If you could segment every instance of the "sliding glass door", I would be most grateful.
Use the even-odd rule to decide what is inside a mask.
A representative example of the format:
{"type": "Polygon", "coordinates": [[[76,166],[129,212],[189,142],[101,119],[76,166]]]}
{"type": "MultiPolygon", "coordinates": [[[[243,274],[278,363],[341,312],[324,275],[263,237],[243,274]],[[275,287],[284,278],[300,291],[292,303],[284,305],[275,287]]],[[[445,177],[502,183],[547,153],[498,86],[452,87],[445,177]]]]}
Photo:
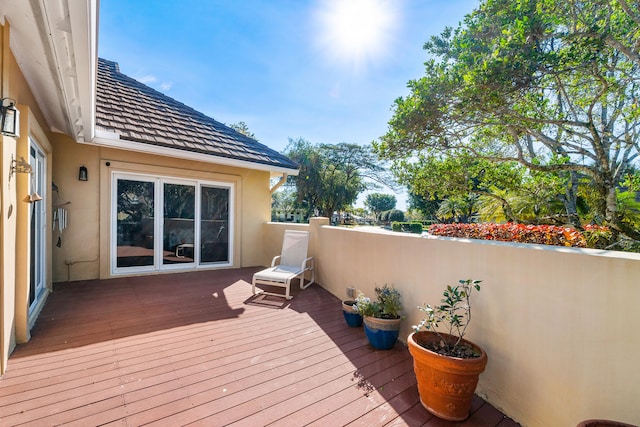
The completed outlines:
{"type": "Polygon", "coordinates": [[[113,274],[161,270],[197,268],[203,266],[231,265],[231,234],[232,226],[230,222],[233,191],[233,185],[202,181],[179,180],[166,177],[152,177],[116,173],[113,177],[112,228],[112,270],[113,274]]]}
{"type": "Polygon", "coordinates": [[[34,201],[29,205],[30,211],[30,261],[29,313],[31,313],[38,305],[45,292],[46,286],[46,200],[47,196],[46,187],[46,157],[43,150],[32,140],[30,142],[30,155],[29,162],[32,172],[30,194],[37,194],[43,198],[39,201],[34,201]]]}

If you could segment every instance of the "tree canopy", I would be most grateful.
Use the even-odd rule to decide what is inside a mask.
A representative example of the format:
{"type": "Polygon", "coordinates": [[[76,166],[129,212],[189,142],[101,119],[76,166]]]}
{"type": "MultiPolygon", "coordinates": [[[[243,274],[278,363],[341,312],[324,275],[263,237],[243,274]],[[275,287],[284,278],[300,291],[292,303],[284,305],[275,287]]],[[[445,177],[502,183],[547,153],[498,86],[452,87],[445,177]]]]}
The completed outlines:
{"type": "Polygon", "coordinates": [[[565,221],[578,225],[585,219],[605,224],[635,239],[640,239],[638,227],[621,207],[620,185],[638,163],[640,110],[638,104],[640,76],[640,10],[638,4],[619,0],[486,0],[455,29],[447,28],[424,45],[430,57],[425,64],[425,76],[408,83],[410,94],[395,101],[388,131],[373,147],[382,158],[394,160],[394,172],[414,193],[446,198],[466,191],[494,199],[508,219],[524,219],[514,208],[515,192],[538,198],[539,217],[546,208],[552,215],[558,213],[553,203],[561,203],[565,221]],[[590,216],[580,215],[581,205],[585,204],[590,216]]]}
{"type": "Polygon", "coordinates": [[[377,219],[380,212],[391,210],[395,209],[397,201],[395,196],[391,194],[377,193],[372,193],[367,195],[364,202],[365,206],[369,208],[377,219]]]}
{"type": "Polygon", "coordinates": [[[342,211],[354,203],[361,192],[369,188],[376,188],[376,183],[388,185],[391,181],[386,169],[382,166],[370,147],[346,143],[341,143],[336,145],[324,144],[313,144],[301,138],[295,140],[290,139],[284,154],[300,165],[300,171],[298,176],[290,176],[287,183],[296,187],[298,204],[306,209],[309,215],[317,211],[322,215],[330,218],[334,212],[342,211]]]}
{"type": "Polygon", "coordinates": [[[254,133],[250,131],[249,127],[248,126],[244,121],[240,121],[240,122],[232,124],[229,125],[229,127],[242,134],[253,139],[257,140],[257,139],[254,133]]]}

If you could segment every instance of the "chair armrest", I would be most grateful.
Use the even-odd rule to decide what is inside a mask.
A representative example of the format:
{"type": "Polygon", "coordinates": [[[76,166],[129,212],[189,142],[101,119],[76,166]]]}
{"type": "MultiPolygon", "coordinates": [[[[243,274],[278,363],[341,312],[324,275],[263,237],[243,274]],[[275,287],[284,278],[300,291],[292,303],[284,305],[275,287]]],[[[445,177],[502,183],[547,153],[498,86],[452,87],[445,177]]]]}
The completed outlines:
{"type": "Polygon", "coordinates": [[[280,259],[281,257],[281,255],[277,255],[279,256],[275,256],[272,260],[271,267],[274,267],[276,265],[276,261],[280,259]]]}
{"type": "Polygon", "coordinates": [[[303,261],[301,266],[301,270],[306,271],[313,270],[314,266],[314,257],[308,257],[303,261]],[[306,265],[310,262],[310,266],[306,265]]]}

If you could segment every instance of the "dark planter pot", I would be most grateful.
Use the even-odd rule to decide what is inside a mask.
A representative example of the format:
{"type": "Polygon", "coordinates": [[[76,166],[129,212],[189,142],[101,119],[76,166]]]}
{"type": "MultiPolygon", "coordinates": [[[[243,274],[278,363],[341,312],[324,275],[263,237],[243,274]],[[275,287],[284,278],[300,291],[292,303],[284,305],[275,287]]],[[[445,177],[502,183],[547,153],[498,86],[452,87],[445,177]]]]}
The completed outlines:
{"type": "Polygon", "coordinates": [[[370,344],[376,349],[385,350],[391,349],[395,344],[399,335],[399,332],[401,319],[384,319],[365,316],[364,319],[364,326],[365,332],[370,344]]]}
{"type": "Polygon", "coordinates": [[[445,356],[424,348],[420,343],[439,342],[439,337],[431,331],[422,331],[409,335],[407,342],[411,354],[414,360],[414,370],[417,380],[421,404],[430,412],[440,418],[451,421],[461,421],[468,418],[472,400],[479,378],[480,373],[484,371],[487,363],[487,356],[482,348],[466,340],[463,341],[476,349],[482,355],[477,358],[467,359],[445,356]]]}
{"type": "Polygon", "coordinates": [[[346,300],[342,302],[343,313],[346,323],[351,327],[361,327],[363,322],[362,317],[354,307],[357,301],[351,300],[346,300]]]}

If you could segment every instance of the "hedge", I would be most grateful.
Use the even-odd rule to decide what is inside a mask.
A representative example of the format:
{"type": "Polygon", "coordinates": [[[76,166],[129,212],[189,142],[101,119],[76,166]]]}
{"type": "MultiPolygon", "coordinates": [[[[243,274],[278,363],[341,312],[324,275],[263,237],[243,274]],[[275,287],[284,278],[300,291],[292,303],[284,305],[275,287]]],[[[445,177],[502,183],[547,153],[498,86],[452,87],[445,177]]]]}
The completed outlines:
{"type": "Polygon", "coordinates": [[[398,232],[406,232],[420,234],[423,232],[423,227],[421,223],[409,222],[392,222],[392,230],[398,232]]]}
{"type": "Polygon", "coordinates": [[[433,235],[479,239],[542,244],[559,246],[582,247],[594,247],[603,248],[610,242],[613,236],[608,227],[593,225],[585,226],[584,233],[574,228],[548,225],[531,225],[511,223],[501,224],[484,223],[476,224],[466,224],[456,223],[454,224],[434,224],[429,227],[428,232],[433,235]]]}

